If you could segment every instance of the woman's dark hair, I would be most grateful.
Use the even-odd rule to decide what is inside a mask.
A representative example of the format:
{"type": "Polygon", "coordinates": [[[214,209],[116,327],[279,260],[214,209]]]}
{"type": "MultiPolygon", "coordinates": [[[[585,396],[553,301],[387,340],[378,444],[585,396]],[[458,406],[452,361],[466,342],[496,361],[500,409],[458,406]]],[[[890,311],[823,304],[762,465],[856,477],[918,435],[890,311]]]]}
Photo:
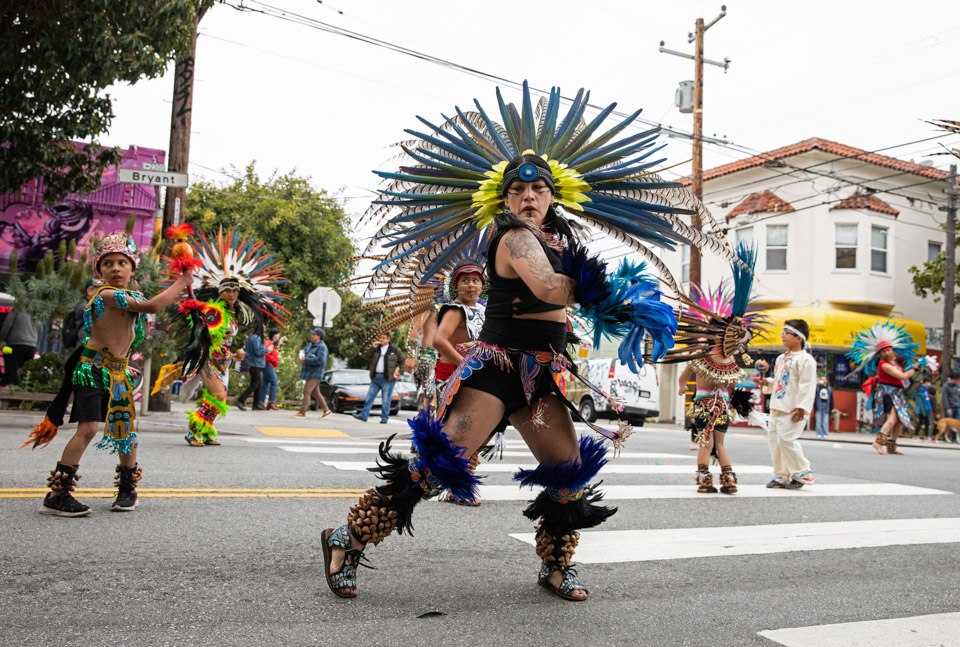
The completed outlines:
{"type": "MultiPolygon", "coordinates": [[[[557,211],[555,205],[551,205],[546,215],[542,228],[546,232],[562,235],[569,243],[574,241],[572,230],[567,222],[557,211]]],[[[552,173],[549,165],[544,159],[536,155],[528,154],[516,157],[508,163],[504,170],[504,174],[511,170],[515,169],[525,163],[530,163],[540,168],[552,173]]],[[[513,214],[506,211],[495,216],[494,222],[499,228],[530,227],[513,214]]],[[[505,194],[508,187],[504,186],[501,190],[501,194],[505,194]]]]}
{"type": "Polygon", "coordinates": [[[279,329],[273,328],[274,329],[270,329],[268,334],[268,338],[272,339],[275,335],[280,333],[281,332],[279,329]]]}
{"type": "Polygon", "coordinates": [[[791,319],[785,321],[785,325],[788,325],[796,329],[802,333],[805,340],[809,340],[809,326],[805,320],[799,319],[791,319]]]}

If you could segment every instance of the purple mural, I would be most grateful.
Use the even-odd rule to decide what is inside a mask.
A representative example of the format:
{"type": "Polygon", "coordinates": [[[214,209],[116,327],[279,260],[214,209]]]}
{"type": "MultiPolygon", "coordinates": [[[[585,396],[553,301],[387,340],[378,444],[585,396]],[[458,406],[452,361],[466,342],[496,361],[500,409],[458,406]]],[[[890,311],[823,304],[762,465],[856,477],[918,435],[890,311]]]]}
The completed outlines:
{"type": "MultiPolygon", "coordinates": [[[[139,248],[151,246],[155,226],[156,194],[154,186],[122,184],[117,181],[117,168],[112,167],[103,172],[101,188],[89,194],[70,194],[60,201],[51,204],[43,201],[43,177],[23,185],[20,194],[0,196],[0,267],[6,268],[11,252],[17,250],[20,270],[34,271],[37,262],[50,250],[56,253],[62,240],[77,240],[78,254],[88,249],[93,238],[99,238],[112,231],[124,229],[131,214],[137,215],[132,236],[139,248]]],[[[165,164],[165,151],[133,146],[124,152],[121,167],[141,169],[147,164],[165,164]]]]}

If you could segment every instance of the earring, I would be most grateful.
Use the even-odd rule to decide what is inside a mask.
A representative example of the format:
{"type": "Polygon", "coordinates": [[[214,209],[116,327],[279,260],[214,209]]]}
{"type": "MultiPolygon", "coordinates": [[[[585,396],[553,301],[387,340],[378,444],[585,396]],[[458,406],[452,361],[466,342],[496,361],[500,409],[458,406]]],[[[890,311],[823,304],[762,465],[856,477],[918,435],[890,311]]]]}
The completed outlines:
{"type": "Polygon", "coordinates": [[[502,213],[507,216],[512,215],[510,210],[507,204],[504,202],[502,213]]]}

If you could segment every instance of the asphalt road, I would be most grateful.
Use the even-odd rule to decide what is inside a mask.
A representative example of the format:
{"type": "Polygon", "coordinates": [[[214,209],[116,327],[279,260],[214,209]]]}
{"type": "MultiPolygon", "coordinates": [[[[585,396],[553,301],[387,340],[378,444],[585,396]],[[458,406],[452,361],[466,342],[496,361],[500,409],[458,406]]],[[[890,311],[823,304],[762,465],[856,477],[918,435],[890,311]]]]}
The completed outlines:
{"type": "MultiPolygon", "coordinates": [[[[760,488],[769,478],[767,440],[756,431],[731,433],[728,442],[745,495],[678,498],[693,491],[694,458],[682,430],[651,425],[639,430],[603,477],[605,487],[640,492],[634,497],[610,501],[620,510],[590,538],[611,537],[603,559],[580,564],[578,571],[591,596],[585,603],[565,602],[535,584],[539,560],[523,538],[534,526],[522,514],[524,499],[494,496],[477,509],[427,502],[416,508],[414,537],[394,536],[366,553],[376,570],[360,569],[358,599],[336,599],[325,586],[319,537],[324,528],[341,525],[358,491],[376,484],[372,475],[349,465],[373,462],[375,441],[407,427],[402,421],[360,423],[345,415],[292,419],[289,412],[231,412],[221,424],[223,446],[191,448],[184,442],[182,406],[176,412],[140,419],[140,462],[144,469],[139,510],[132,513],[110,513],[115,456],[90,448],[81,465],[82,487],[105,489],[78,495],[95,509],[89,518],[67,519],[38,515],[44,482],[69,435],[63,432],[47,449],[16,450],[39,416],[10,413],[0,415],[0,547],[0,645],[465,645],[774,645],[759,631],[953,612],[960,608],[960,531],[945,538],[922,524],[960,519],[960,453],[953,447],[905,447],[903,456],[881,456],[859,442],[804,441],[818,483],[801,491],[771,493],[760,488]],[[822,548],[815,531],[828,522],[878,522],[906,519],[937,543],[909,540],[899,545],[822,548]],[[777,532],[794,524],[813,524],[809,542],[783,552],[727,554],[739,531],[755,526],[777,532]],[[645,531],[685,529],[680,538],[706,539],[720,554],[674,558],[644,558],[645,531]],[[874,494],[887,484],[927,489],[893,495],[874,494]],[[857,495],[839,495],[845,486],[860,488],[857,495]]],[[[530,464],[514,432],[503,465],[530,464]]],[[[486,481],[509,491],[510,471],[492,471],[486,481]]],[[[870,532],[851,541],[870,544],[870,532]]],[[[679,550],[684,542],[665,538],[679,550]]]]}

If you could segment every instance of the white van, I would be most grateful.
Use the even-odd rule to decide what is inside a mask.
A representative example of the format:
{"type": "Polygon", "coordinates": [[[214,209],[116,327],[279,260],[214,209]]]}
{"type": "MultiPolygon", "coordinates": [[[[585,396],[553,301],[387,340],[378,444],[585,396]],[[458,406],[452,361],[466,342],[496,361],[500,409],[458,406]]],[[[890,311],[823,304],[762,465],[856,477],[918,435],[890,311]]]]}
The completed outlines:
{"type": "Polygon", "coordinates": [[[566,396],[578,409],[582,417],[592,423],[599,417],[613,418],[624,417],[637,426],[642,426],[647,418],[656,419],[659,415],[659,381],[654,364],[647,363],[639,368],[639,373],[635,374],[626,366],[621,364],[618,358],[597,358],[577,361],[578,371],[593,384],[612,397],[622,398],[625,404],[623,412],[619,415],[611,409],[606,401],[574,378],[567,380],[566,396]]]}

